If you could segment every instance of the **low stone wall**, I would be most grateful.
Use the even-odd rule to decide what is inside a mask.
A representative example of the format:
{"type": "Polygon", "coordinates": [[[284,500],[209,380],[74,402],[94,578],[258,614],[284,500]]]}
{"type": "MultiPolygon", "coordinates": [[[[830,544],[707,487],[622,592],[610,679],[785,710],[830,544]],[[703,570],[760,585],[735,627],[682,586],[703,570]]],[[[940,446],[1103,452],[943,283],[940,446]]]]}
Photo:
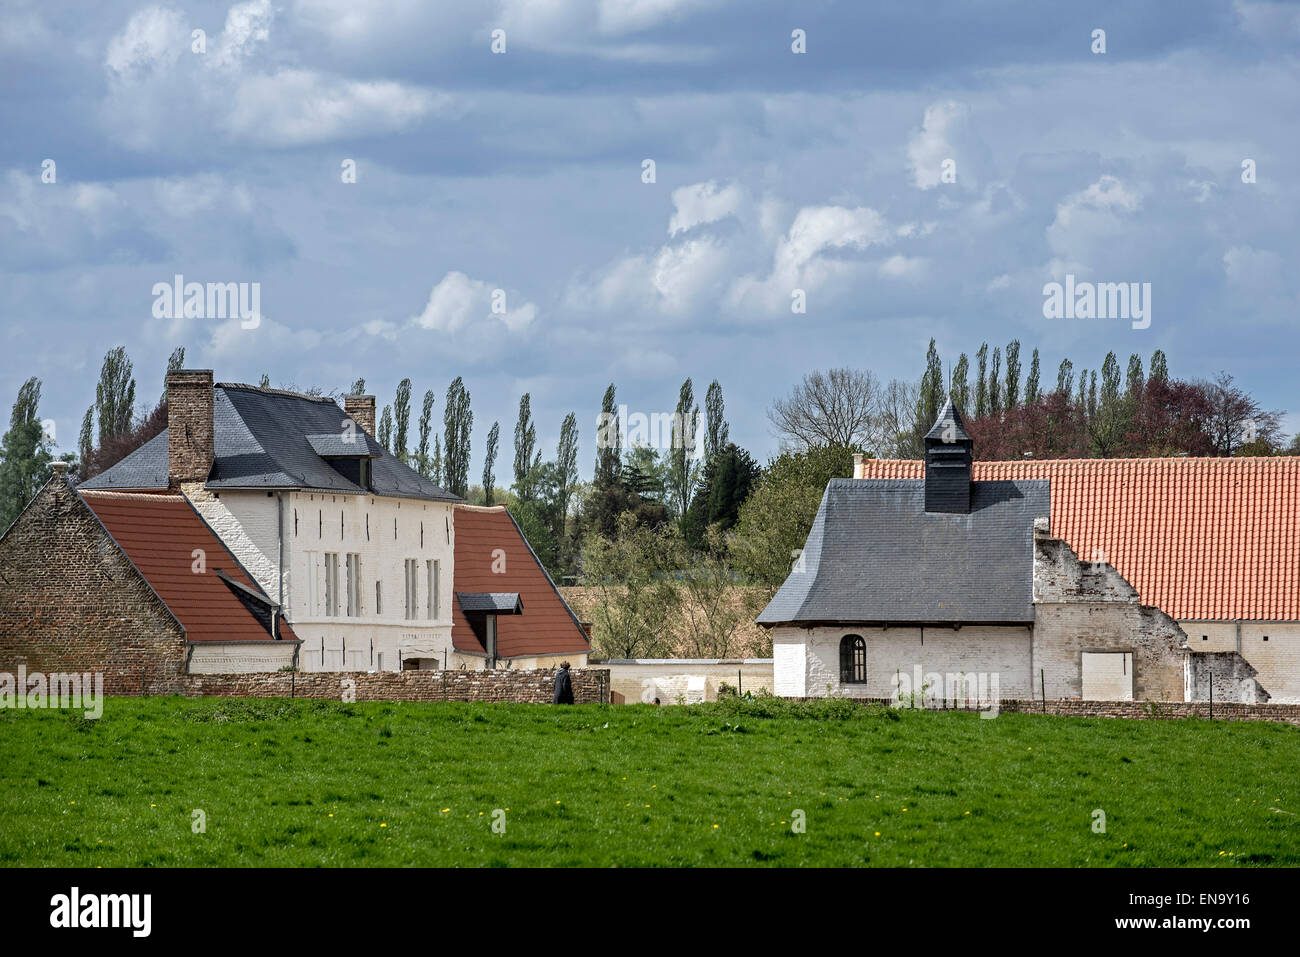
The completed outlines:
{"type": "MultiPolygon", "coordinates": [[[[180,695],[188,697],[273,697],[368,701],[427,701],[552,703],[556,669],[529,670],[470,671],[464,670],[383,672],[285,672],[234,674],[197,674],[162,676],[145,680],[145,695],[180,695]]],[[[604,703],[609,701],[609,673],[608,669],[571,669],[575,703],[604,703]]]]}
{"type": "MultiPolygon", "coordinates": [[[[1211,718],[1218,720],[1276,721],[1300,725],[1300,704],[1259,704],[1188,702],[1102,701],[1071,699],[1050,699],[1046,701],[1031,699],[1001,699],[997,704],[998,713],[1044,714],[1059,716],[1141,719],[1211,718]]],[[[986,710],[988,706],[957,708],[949,701],[928,705],[926,710],[986,710]]],[[[892,698],[851,698],[862,704],[893,705],[892,698]]],[[[791,700],[815,701],[823,698],[805,697],[791,700]]]]}
{"type": "Polygon", "coordinates": [[[611,702],[621,704],[652,703],[656,697],[664,704],[692,703],[717,700],[721,686],[725,683],[742,691],[773,691],[773,659],[606,659],[599,664],[610,671],[611,702]]]}

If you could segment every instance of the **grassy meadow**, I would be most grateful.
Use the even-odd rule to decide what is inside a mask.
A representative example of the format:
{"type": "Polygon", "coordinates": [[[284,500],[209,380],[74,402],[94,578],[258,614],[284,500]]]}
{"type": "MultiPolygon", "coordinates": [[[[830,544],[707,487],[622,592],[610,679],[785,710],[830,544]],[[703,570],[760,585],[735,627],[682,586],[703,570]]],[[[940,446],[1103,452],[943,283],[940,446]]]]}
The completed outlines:
{"type": "Polygon", "coordinates": [[[1300,866],[1300,728],[1283,724],[1099,719],[897,711],[832,700],[799,705],[772,698],[681,707],[362,703],[242,699],[108,698],[99,721],[68,711],[0,711],[0,864],[8,866],[1087,866],[1300,866]],[[1095,832],[1096,810],[1105,814],[1105,833],[1095,832]]]}

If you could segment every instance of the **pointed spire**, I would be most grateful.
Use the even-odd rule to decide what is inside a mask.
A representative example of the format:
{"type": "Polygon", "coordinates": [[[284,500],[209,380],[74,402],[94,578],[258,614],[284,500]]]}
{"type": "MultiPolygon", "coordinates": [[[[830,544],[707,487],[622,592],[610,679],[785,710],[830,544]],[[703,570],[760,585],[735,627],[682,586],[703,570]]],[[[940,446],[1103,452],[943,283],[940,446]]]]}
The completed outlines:
{"type": "Polygon", "coordinates": [[[946,402],[930,431],[925,435],[924,439],[950,443],[965,441],[972,441],[970,435],[966,432],[960,411],[950,393],[946,402]]]}

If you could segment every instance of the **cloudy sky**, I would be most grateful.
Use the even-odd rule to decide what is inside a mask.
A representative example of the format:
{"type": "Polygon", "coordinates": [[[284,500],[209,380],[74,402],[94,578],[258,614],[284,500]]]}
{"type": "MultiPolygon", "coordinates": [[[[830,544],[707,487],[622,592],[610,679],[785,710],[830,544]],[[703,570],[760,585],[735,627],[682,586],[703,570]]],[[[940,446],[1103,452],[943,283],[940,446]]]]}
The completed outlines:
{"type": "Polygon", "coordinates": [[[0,15],[0,399],[7,407],[25,377],[39,375],[62,448],[72,448],[105,351],[121,343],[135,362],[141,398],[156,399],[169,350],[184,344],[189,366],[214,368],[217,379],[340,390],[362,375],[384,405],[403,376],[438,395],[460,374],[473,395],[476,477],[485,433],[495,418],[510,435],[520,392],[531,391],[543,446],[552,450],[563,415],[576,410],[583,427],[582,469],[590,473],[599,396],[611,378],[631,411],[671,411],[682,379],[722,382],[733,438],[763,460],[776,448],[764,411],[807,371],[848,364],[883,377],[918,377],[931,336],[945,359],[1015,338],[1042,351],[1046,381],[1064,356],[1096,369],[1106,353],[1166,351],[1172,375],[1198,378],[1227,368],[1268,407],[1288,409],[1287,431],[1300,430],[1296,377],[1300,191],[1300,5],[1268,2],[1100,2],[1066,7],[1037,0],[855,3],[700,0],[484,0],[477,2],[295,0],[147,5],[6,0],[0,15]],[[1151,283],[1151,323],[1043,317],[1043,286],[1070,273],[1080,281],[1151,283]],[[154,287],[181,273],[187,282],[260,283],[260,324],[213,318],[156,318],[154,287]],[[793,290],[804,290],[806,313],[791,312],[793,290]],[[805,31],[806,53],[793,52],[792,31],[805,31]],[[1243,161],[1254,160],[1255,183],[1243,182],[1243,161]]]}

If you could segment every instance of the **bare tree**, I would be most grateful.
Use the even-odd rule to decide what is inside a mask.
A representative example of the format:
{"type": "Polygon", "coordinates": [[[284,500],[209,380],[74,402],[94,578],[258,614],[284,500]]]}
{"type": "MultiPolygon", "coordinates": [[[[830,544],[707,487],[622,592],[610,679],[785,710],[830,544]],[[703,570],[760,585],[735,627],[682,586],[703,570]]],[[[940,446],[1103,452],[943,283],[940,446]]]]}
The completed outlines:
{"type": "Polygon", "coordinates": [[[920,392],[920,383],[893,379],[883,391],[879,408],[878,421],[879,436],[876,445],[869,450],[881,457],[903,459],[913,459],[923,457],[923,431],[917,432],[918,425],[916,415],[920,392]]]}
{"type": "Polygon", "coordinates": [[[879,383],[870,371],[841,368],[807,374],[787,398],[777,400],[768,412],[768,417],[782,443],[805,448],[828,445],[876,447],[880,444],[879,413],[881,394],[879,383]]]}
{"type": "Polygon", "coordinates": [[[1221,371],[1212,382],[1197,382],[1208,404],[1209,412],[1205,427],[1217,455],[1230,457],[1242,447],[1263,440],[1263,445],[1274,446],[1280,444],[1283,437],[1280,428],[1281,412],[1263,410],[1255,399],[1233,383],[1233,376],[1221,371]]]}

